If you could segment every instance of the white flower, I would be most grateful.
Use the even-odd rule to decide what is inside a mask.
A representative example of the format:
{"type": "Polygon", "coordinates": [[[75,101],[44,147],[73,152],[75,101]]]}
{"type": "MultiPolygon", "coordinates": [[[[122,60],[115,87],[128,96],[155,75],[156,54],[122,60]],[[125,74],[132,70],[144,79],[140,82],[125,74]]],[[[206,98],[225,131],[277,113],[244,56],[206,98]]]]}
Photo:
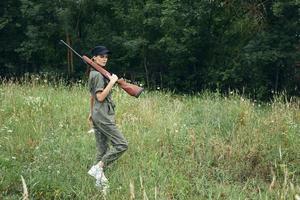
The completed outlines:
{"type": "Polygon", "coordinates": [[[90,134],[94,134],[95,132],[95,130],[93,128],[89,130],[88,133],[90,134]]]}

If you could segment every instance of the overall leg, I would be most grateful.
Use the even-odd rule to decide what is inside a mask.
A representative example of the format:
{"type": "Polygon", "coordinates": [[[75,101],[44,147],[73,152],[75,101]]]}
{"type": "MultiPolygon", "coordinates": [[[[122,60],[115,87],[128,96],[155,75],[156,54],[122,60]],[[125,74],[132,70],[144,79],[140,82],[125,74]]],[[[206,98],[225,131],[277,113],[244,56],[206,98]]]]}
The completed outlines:
{"type": "Polygon", "coordinates": [[[96,145],[98,151],[97,152],[96,159],[97,163],[102,160],[103,157],[106,153],[109,147],[109,143],[108,145],[109,140],[106,135],[102,134],[100,129],[96,126],[94,127],[95,131],[95,135],[96,145]]]}
{"type": "Polygon", "coordinates": [[[111,124],[107,125],[102,125],[100,128],[102,133],[110,139],[112,146],[104,155],[101,160],[104,164],[104,166],[106,166],[110,164],[114,161],[118,159],[128,148],[128,143],[124,136],[123,135],[117,128],[115,124],[111,124]]]}
{"type": "Polygon", "coordinates": [[[108,145],[109,139],[106,135],[101,132],[101,130],[97,124],[94,123],[95,136],[96,144],[97,150],[98,148],[96,159],[97,160],[97,164],[92,166],[88,172],[88,174],[96,178],[96,185],[97,187],[102,186],[100,187],[108,186],[108,180],[105,176],[103,170],[103,166],[100,166],[98,163],[100,163],[103,157],[107,152],[109,148],[109,143],[108,145]]]}

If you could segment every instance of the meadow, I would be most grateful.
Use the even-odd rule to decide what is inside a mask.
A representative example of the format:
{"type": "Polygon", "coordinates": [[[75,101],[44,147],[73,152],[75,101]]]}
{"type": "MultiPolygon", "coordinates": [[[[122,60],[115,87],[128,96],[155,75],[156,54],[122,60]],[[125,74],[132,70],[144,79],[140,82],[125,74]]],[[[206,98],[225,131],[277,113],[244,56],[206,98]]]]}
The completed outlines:
{"type": "Polygon", "coordinates": [[[94,136],[88,133],[89,95],[85,84],[79,82],[69,85],[62,82],[55,84],[42,80],[34,79],[23,83],[3,81],[0,86],[0,199],[22,199],[23,192],[22,176],[27,187],[29,199],[110,199],[114,200],[131,199],[179,200],[208,199],[300,199],[300,98],[287,99],[286,95],[278,95],[272,102],[266,103],[256,102],[234,92],[226,96],[216,93],[205,92],[195,95],[176,95],[170,92],[156,91],[146,91],[138,98],[131,97],[116,87],[114,89],[114,100],[116,104],[116,117],[118,126],[129,142],[129,150],[107,170],[106,174],[110,182],[110,191],[105,197],[94,185],[94,179],[86,173],[94,162],[96,150],[94,136]]]}

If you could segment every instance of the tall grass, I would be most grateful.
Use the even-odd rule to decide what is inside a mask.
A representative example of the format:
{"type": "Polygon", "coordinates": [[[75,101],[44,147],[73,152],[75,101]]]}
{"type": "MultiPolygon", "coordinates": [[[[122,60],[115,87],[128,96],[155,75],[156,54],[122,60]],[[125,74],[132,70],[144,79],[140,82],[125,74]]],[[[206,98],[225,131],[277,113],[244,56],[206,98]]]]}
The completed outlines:
{"type": "Polygon", "coordinates": [[[145,92],[137,99],[129,96],[124,92],[115,87],[114,98],[117,105],[117,123],[129,142],[129,150],[106,171],[110,182],[110,191],[106,197],[95,187],[93,178],[88,176],[87,171],[93,163],[96,153],[94,136],[87,133],[88,127],[87,118],[89,111],[89,95],[85,86],[78,84],[67,86],[63,83],[53,84],[42,81],[33,81],[20,84],[5,81],[0,86],[0,199],[21,199],[23,194],[22,176],[26,182],[29,199],[229,199],[295,199],[300,193],[300,155],[299,151],[300,137],[300,122],[299,99],[294,99],[292,103],[280,96],[271,103],[260,105],[235,94],[223,98],[220,94],[206,93],[193,96],[177,96],[167,92],[145,92]]]}

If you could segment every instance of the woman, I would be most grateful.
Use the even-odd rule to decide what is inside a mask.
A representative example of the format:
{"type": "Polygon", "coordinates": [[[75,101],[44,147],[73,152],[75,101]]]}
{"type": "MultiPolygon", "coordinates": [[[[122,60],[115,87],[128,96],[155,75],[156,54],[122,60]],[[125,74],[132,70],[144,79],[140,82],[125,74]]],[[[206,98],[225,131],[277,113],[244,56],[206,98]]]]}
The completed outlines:
{"type": "MultiPolygon", "coordinates": [[[[92,121],[95,133],[96,145],[98,150],[97,155],[97,163],[87,172],[92,176],[96,178],[96,186],[104,187],[108,186],[108,181],[104,174],[104,168],[120,157],[128,148],[128,143],[124,136],[118,129],[115,122],[115,114],[114,109],[115,105],[112,100],[112,94],[111,96],[112,89],[118,78],[117,76],[113,74],[107,79],[99,72],[91,68],[90,70],[88,83],[90,94],[90,113],[88,119],[90,121],[92,121]],[[108,145],[111,144],[111,147],[108,145]]],[[[104,68],[108,60],[108,56],[111,52],[104,46],[96,46],[92,51],[92,60],[99,65],[104,68]]]]}

